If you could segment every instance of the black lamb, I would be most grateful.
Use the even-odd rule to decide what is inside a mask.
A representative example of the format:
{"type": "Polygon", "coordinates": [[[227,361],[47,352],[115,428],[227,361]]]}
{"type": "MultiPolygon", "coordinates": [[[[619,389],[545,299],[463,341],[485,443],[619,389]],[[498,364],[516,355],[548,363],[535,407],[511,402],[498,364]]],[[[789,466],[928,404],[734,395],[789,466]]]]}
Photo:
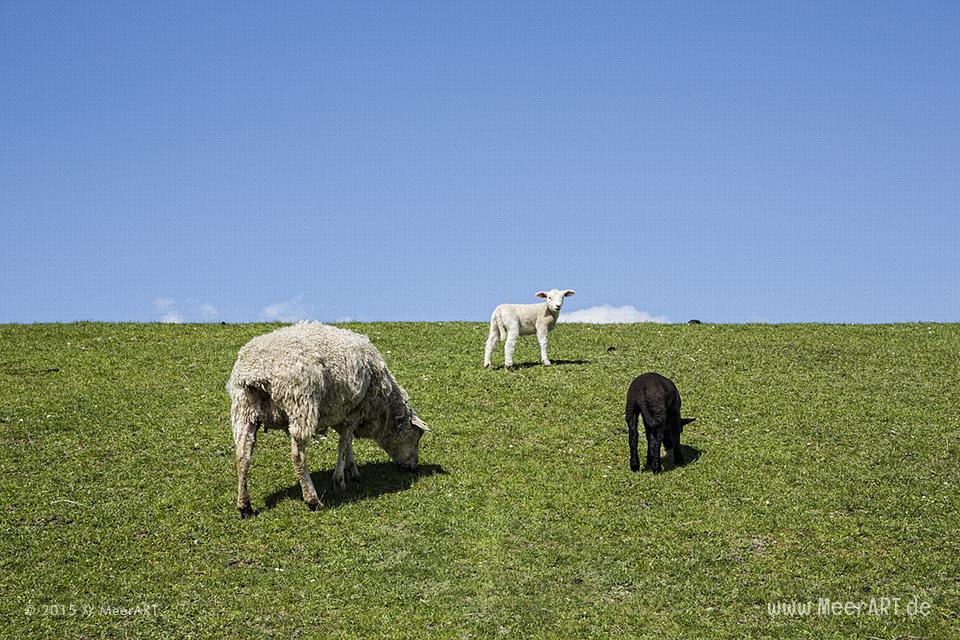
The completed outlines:
{"type": "Polygon", "coordinates": [[[684,463],[680,443],[680,435],[684,425],[692,422],[694,418],[681,418],[681,399],[675,384],[669,379],[659,374],[651,372],[642,374],[633,380],[627,394],[625,417],[629,432],[630,462],[631,470],[635,472],[640,470],[638,450],[638,419],[642,417],[646,433],[647,445],[646,467],[651,469],[654,474],[661,473],[660,449],[661,443],[669,450],[673,449],[673,459],[676,466],[684,463]]]}

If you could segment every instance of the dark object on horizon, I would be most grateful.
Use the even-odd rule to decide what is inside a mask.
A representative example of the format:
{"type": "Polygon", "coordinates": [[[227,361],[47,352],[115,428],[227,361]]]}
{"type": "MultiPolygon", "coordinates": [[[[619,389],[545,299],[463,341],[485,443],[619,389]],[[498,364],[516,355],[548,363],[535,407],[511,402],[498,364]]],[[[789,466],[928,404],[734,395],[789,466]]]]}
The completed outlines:
{"type": "Polygon", "coordinates": [[[698,319],[692,319],[688,321],[688,324],[702,324],[702,322],[698,319]]]}
{"type": "Polygon", "coordinates": [[[625,417],[629,433],[630,467],[635,473],[641,469],[638,452],[638,422],[641,417],[644,423],[647,445],[646,468],[650,468],[655,475],[662,471],[660,456],[661,443],[669,450],[673,449],[673,459],[676,466],[685,464],[681,453],[680,436],[684,425],[692,422],[694,418],[681,418],[681,399],[675,384],[669,379],[659,374],[651,372],[640,375],[634,379],[628,390],[626,404],[625,417]]]}

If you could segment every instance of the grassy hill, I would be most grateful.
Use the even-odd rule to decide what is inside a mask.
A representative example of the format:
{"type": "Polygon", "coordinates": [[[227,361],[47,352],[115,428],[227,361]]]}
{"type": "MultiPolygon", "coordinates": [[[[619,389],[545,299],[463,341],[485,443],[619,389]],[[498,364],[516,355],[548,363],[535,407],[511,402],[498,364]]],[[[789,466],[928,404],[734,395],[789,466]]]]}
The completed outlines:
{"type": "Polygon", "coordinates": [[[420,474],[403,473],[369,440],[355,445],[363,479],[340,495],[331,489],[336,437],[312,444],[308,461],[327,509],[311,514],[300,500],[285,433],[260,434],[249,483],[257,518],[241,521],[235,510],[235,471],[225,383],[239,346],[272,325],[0,325],[0,637],[490,637],[955,638],[960,624],[960,474],[960,325],[826,326],[563,325],[551,337],[552,368],[536,367],[536,341],[521,339],[514,372],[481,368],[486,326],[466,323],[348,324],[371,337],[433,431],[422,440],[420,474]],[[635,374],[656,369],[678,382],[686,415],[698,418],[684,433],[688,465],[655,476],[629,473],[623,407],[626,388],[635,374]],[[820,600],[867,603],[858,615],[770,615],[770,605],[820,600]],[[886,614],[868,607],[889,604],[886,614]]]}

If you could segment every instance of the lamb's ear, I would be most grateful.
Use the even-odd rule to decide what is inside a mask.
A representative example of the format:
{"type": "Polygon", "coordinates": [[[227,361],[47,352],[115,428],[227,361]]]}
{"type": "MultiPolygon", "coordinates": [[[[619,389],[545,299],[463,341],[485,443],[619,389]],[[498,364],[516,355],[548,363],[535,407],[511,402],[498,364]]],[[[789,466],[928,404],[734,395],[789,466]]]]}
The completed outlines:
{"type": "Polygon", "coordinates": [[[694,419],[696,418],[681,418],[680,423],[681,426],[691,423],[696,420],[694,419]]]}
{"type": "Polygon", "coordinates": [[[573,290],[565,290],[564,292],[564,296],[567,297],[571,296],[575,294],[575,291],[573,290]]]}
{"type": "Polygon", "coordinates": [[[412,424],[420,429],[425,432],[430,430],[427,424],[421,420],[418,416],[414,415],[411,420],[412,424]]]}
{"type": "Polygon", "coordinates": [[[535,294],[535,297],[542,298],[547,298],[548,294],[544,291],[540,291],[535,294]]]}

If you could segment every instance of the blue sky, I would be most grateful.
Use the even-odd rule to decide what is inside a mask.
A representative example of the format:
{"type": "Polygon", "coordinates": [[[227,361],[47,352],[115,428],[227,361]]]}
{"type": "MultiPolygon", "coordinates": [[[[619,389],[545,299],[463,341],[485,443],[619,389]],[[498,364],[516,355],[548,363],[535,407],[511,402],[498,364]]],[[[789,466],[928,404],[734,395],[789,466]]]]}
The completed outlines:
{"type": "Polygon", "coordinates": [[[950,2],[380,3],[0,2],[0,322],[104,321],[405,320],[485,320],[499,302],[533,302],[538,289],[575,288],[564,312],[613,306],[604,317],[729,322],[883,322],[960,320],[960,3],[950,2]]]}

